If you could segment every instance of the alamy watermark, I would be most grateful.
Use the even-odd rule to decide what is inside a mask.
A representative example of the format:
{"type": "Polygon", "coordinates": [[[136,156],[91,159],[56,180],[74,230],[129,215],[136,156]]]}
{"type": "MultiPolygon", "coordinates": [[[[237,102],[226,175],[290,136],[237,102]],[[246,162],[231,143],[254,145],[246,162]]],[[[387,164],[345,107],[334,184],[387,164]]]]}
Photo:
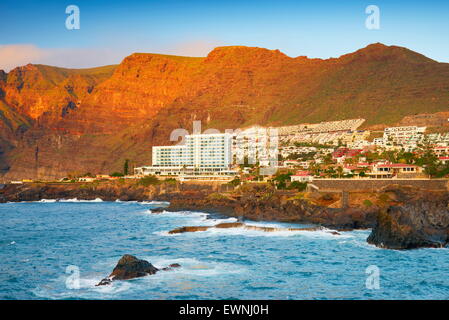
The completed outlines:
{"type": "Polygon", "coordinates": [[[69,30],[79,30],[80,28],[80,10],[78,6],[74,5],[70,5],[66,7],[65,13],[69,15],[66,19],[65,24],[66,28],[69,30]]]}
{"type": "Polygon", "coordinates": [[[366,7],[365,12],[365,13],[369,15],[366,19],[365,22],[365,27],[369,30],[379,30],[380,28],[380,8],[376,5],[370,5],[366,7]]]}
{"type": "MultiPolygon", "coordinates": [[[[260,168],[259,174],[264,175],[272,175],[276,173],[278,165],[279,144],[278,129],[269,127],[252,127],[244,130],[240,129],[227,129],[223,132],[232,136],[232,149],[233,163],[243,165],[247,164],[252,165],[258,164],[260,168]]],[[[170,135],[170,141],[177,142],[177,145],[184,145],[186,142],[185,137],[190,134],[189,131],[183,128],[177,128],[172,131],[170,135]]],[[[192,134],[216,134],[221,133],[219,129],[209,128],[203,132],[201,129],[201,121],[193,121],[193,127],[192,134]]],[[[204,158],[208,156],[212,157],[216,156],[215,151],[212,147],[203,153],[204,158]]]]}
{"type": "Polygon", "coordinates": [[[380,270],[378,266],[374,265],[371,265],[366,268],[365,273],[368,275],[366,279],[365,285],[367,289],[372,290],[379,290],[380,288],[380,270]]]}
{"type": "Polygon", "coordinates": [[[74,265],[70,265],[66,267],[66,271],[65,272],[70,275],[67,277],[65,282],[66,288],[75,290],[80,289],[80,270],[78,266],[74,265]]]}

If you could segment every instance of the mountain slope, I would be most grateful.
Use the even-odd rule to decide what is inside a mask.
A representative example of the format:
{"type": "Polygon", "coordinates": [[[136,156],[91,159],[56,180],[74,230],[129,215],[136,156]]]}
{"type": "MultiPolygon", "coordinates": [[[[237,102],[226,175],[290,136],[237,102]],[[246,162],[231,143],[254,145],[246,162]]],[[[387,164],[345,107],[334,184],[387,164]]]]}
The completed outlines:
{"type": "Polygon", "coordinates": [[[61,177],[70,172],[109,172],[121,169],[124,160],[129,158],[134,165],[148,164],[151,157],[151,145],[168,143],[170,132],[178,127],[191,130],[192,120],[201,120],[203,128],[232,129],[252,124],[279,125],[360,117],[367,119],[367,125],[395,124],[407,115],[449,111],[449,64],[439,63],[406,48],[374,44],[339,58],[322,60],[303,57],[291,58],[276,50],[238,46],[216,48],[204,58],[197,58],[138,53],[126,57],[119,66],[110,66],[92,69],[75,70],[36,65],[29,65],[12,70],[8,75],[0,75],[0,92],[5,103],[17,113],[31,119],[30,128],[18,139],[17,146],[3,156],[11,169],[4,178],[29,177],[61,177]]]}
{"type": "Polygon", "coordinates": [[[45,113],[59,111],[71,101],[84,98],[93,88],[96,84],[110,77],[116,66],[109,66],[87,69],[68,69],[42,65],[29,65],[15,68],[8,73],[6,79],[0,85],[0,89],[4,92],[5,102],[14,107],[22,113],[27,115],[33,119],[37,119],[45,113]]]}

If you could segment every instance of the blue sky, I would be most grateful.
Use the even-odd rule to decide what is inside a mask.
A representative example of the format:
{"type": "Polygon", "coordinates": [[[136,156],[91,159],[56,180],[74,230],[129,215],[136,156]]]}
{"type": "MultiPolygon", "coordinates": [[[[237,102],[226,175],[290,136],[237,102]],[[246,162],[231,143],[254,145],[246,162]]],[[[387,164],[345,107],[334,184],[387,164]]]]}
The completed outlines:
{"type": "Polygon", "coordinates": [[[374,42],[404,46],[441,62],[449,62],[449,1],[416,1],[342,0],[338,1],[320,0],[311,1],[291,0],[268,1],[264,0],[218,1],[184,0],[148,1],[107,1],[99,0],[79,1],[34,1],[0,0],[0,68],[7,69],[30,62],[70,67],[87,67],[115,63],[133,52],[151,52],[197,56],[205,56],[214,47],[224,45],[244,45],[278,49],[290,56],[303,55],[320,58],[336,57],[356,50],[374,42]],[[67,30],[65,26],[66,17],[65,8],[72,3],[80,8],[80,30],[67,30]],[[366,15],[365,8],[373,4],[380,8],[380,30],[368,30],[365,26],[366,15]]]}

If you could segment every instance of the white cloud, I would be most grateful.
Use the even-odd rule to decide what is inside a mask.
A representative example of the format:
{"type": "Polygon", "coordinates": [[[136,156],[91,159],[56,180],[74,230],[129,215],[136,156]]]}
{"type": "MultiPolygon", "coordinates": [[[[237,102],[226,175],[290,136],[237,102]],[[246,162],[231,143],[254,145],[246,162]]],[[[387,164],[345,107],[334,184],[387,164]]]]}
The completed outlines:
{"type": "Polygon", "coordinates": [[[119,48],[41,48],[31,44],[14,44],[0,45],[0,68],[8,72],[13,68],[31,63],[36,64],[43,64],[61,67],[72,68],[87,68],[119,63],[127,56],[135,52],[147,52],[188,56],[206,56],[215,47],[221,44],[213,41],[185,41],[187,42],[176,43],[168,46],[154,45],[139,47],[125,45],[119,48]]]}
{"type": "Polygon", "coordinates": [[[0,68],[8,72],[15,67],[25,65],[29,63],[38,64],[44,64],[62,67],[73,68],[85,68],[119,63],[130,52],[124,52],[124,50],[103,49],[99,48],[88,49],[52,48],[40,48],[34,45],[28,44],[11,44],[9,45],[0,45],[0,68]]]}
{"type": "Polygon", "coordinates": [[[22,65],[29,63],[38,61],[45,58],[46,54],[44,50],[40,49],[33,45],[25,44],[15,44],[11,45],[0,45],[0,69],[7,71],[17,66],[22,65]]]}

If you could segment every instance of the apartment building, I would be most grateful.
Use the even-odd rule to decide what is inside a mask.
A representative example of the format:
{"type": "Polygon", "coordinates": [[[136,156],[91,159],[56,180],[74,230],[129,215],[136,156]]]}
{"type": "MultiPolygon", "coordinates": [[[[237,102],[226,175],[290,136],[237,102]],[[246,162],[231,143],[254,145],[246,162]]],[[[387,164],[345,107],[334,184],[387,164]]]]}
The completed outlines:
{"type": "Polygon", "coordinates": [[[408,144],[416,144],[420,142],[424,138],[424,134],[426,130],[426,127],[408,126],[401,127],[393,127],[385,128],[383,138],[384,141],[390,141],[394,143],[405,145],[408,144]]]}
{"type": "Polygon", "coordinates": [[[154,146],[152,149],[152,166],[147,166],[135,168],[135,174],[140,175],[146,175],[150,174],[161,175],[198,175],[211,173],[228,175],[234,173],[230,168],[232,161],[232,155],[231,151],[232,143],[232,136],[227,133],[215,133],[213,134],[194,134],[185,136],[185,142],[183,145],[169,146],[154,146]]]}
{"type": "Polygon", "coordinates": [[[279,151],[278,144],[278,129],[274,128],[257,126],[254,126],[249,128],[235,132],[232,136],[232,147],[233,163],[242,164],[246,161],[250,164],[256,164],[258,163],[262,166],[269,166],[273,160],[277,160],[279,151]]]}

